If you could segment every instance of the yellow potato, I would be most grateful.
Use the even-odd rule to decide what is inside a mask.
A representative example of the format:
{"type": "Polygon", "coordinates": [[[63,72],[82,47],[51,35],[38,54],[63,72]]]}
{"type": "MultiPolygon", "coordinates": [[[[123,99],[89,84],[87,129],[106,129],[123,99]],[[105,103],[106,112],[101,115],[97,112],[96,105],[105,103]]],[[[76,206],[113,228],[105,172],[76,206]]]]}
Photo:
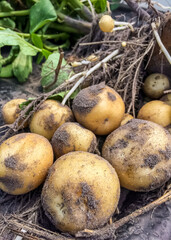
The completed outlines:
{"type": "Polygon", "coordinates": [[[120,125],[121,125],[121,126],[125,124],[129,121],[134,118],[131,114],[125,113],[120,125]]]}
{"type": "Polygon", "coordinates": [[[50,170],[44,185],[41,198],[42,200],[42,204],[46,214],[59,231],[75,234],[78,231],[86,228],[91,229],[99,228],[105,224],[113,214],[117,206],[120,194],[120,186],[117,174],[112,166],[103,158],[97,155],[90,153],[78,151],[79,152],[72,152],[64,155],[56,160],[56,161],[50,170]]]}
{"type": "Polygon", "coordinates": [[[120,124],[125,112],[125,106],[123,101],[119,94],[113,89],[107,86],[103,83],[99,83],[101,84],[91,86],[81,90],[75,98],[73,102],[73,112],[77,121],[82,125],[93,132],[98,135],[107,135],[115,129],[120,126],[120,124]]]}
{"type": "Polygon", "coordinates": [[[154,100],[147,103],[139,110],[137,118],[140,119],[148,120],[156,123],[164,127],[169,126],[167,125],[171,124],[171,106],[167,104],[164,102],[158,100],[154,100]]]}
{"type": "Polygon", "coordinates": [[[97,144],[96,137],[93,132],[83,127],[77,123],[70,122],[66,122],[68,123],[65,123],[57,129],[52,138],[52,145],[56,158],[57,158],[69,152],[74,151],[79,151],[94,152],[96,148],[97,144]]]}
{"type": "Polygon", "coordinates": [[[99,22],[99,26],[101,30],[101,31],[106,32],[112,32],[112,31],[114,27],[114,22],[113,18],[109,15],[103,15],[100,20],[99,22]]]}
{"type": "MultiPolygon", "coordinates": [[[[21,111],[20,107],[19,109],[19,104],[20,104],[26,101],[25,99],[14,99],[9,101],[5,104],[4,105],[2,109],[2,114],[4,121],[6,124],[10,124],[14,123],[17,118],[18,118],[19,114],[21,111]]],[[[26,127],[27,125],[28,124],[23,125],[26,127]]]]}
{"type": "Polygon", "coordinates": [[[57,129],[60,126],[64,123],[66,122],[73,121],[74,119],[71,109],[67,106],[66,105],[64,106],[58,102],[54,100],[46,100],[41,106],[38,111],[34,113],[32,118],[30,122],[30,130],[32,133],[36,133],[45,137],[50,140],[57,129]]]}
{"type": "Polygon", "coordinates": [[[162,101],[168,104],[169,105],[171,105],[171,93],[170,93],[163,95],[160,99],[160,101],[162,101]]]}
{"type": "Polygon", "coordinates": [[[26,193],[38,187],[44,180],[47,174],[48,169],[53,163],[53,152],[52,147],[47,139],[39,135],[31,133],[22,133],[14,136],[10,138],[3,142],[0,146],[0,189],[10,194],[17,195],[26,193]]]}
{"type": "Polygon", "coordinates": [[[153,190],[161,186],[170,179],[171,175],[171,135],[161,126],[155,123],[148,121],[137,119],[132,119],[131,121],[115,130],[107,137],[102,150],[102,155],[105,159],[109,161],[115,169],[117,173],[122,187],[135,191],[148,191],[153,190]]]}

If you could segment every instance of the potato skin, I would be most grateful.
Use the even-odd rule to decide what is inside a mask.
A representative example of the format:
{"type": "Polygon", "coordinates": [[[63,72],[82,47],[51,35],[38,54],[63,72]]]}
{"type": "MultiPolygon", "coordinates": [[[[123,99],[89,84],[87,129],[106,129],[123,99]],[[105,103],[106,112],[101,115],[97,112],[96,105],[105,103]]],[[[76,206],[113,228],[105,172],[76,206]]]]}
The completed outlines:
{"type": "Polygon", "coordinates": [[[125,124],[129,121],[134,118],[131,114],[125,113],[122,120],[120,124],[121,126],[125,124]]]}
{"type": "Polygon", "coordinates": [[[15,122],[15,121],[18,117],[21,110],[19,107],[19,103],[20,104],[26,101],[25,99],[13,99],[4,104],[3,108],[2,109],[2,115],[5,123],[7,124],[11,124],[15,122]]]}
{"type": "Polygon", "coordinates": [[[56,227],[63,232],[74,234],[78,231],[86,228],[93,229],[103,226],[113,214],[117,206],[120,194],[120,186],[117,174],[112,166],[103,158],[97,155],[90,153],[78,151],[79,152],[72,152],[64,155],[57,160],[50,169],[49,173],[44,185],[41,197],[44,210],[46,214],[56,227]]]}
{"type": "Polygon", "coordinates": [[[73,121],[74,119],[71,109],[67,106],[66,105],[64,106],[58,102],[54,100],[46,100],[40,107],[38,111],[34,113],[32,118],[30,122],[30,130],[32,133],[36,133],[45,137],[50,140],[57,129],[60,126],[64,123],[69,121],[73,121]]]}
{"type": "Polygon", "coordinates": [[[149,121],[142,120],[136,119],[132,119],[131,121],[115,130],[107,137],[102,150],[102,156],[112,164],[116,171],[120,180],[121,186],[126,188],[130,190],[143,192],[153,190],[159,187],[169,180],[171,176],[171,136],[164,128],[159,125],[149,121]]]}
{"type": "Polygon", "coordinates": [[[147,96],[153,99],[156,99],[160,98],[163,94],[164,90],[166,90],[170,88],[170,83],[168,77],[166,75],[158,73],[153,73],[146,78],[144,82],[143,90],[146,95],[147,96]]]}
{"type": "Polygon", "coordinates": [[[31,133],[22,133],[14,136],[10,138],[3,142],[0,146],[0,189],[10,194],[17,195],[26,193],[38,187],[44,180],[47,174],[48,169],[53,163],[53,151],[49,141],[45,138],[39,135],[31,133]]]}
{"type": "Polygon", "coordinates": [[[81,126],[80,124],[72,122],[68,122],[66,123],[65,123],[56,130],[53,136],[51,141],[55,156],[57,158],[69,152],[74,151],[79,151],[94,152],[96,148],[97,144],[97,142],[95,134],[89,130],[81,126]]]}
{"type": "Polygon", "coordinates": [[[151,101],[142,106],[142,107],[139,111],[137,117],[138,119],[142,119],[154,122],[164,127],[169,126],[167,125],[171,124],[171,106],[164,102],[158,100],[155,100],[151,101]]]}
{"type": "Polygon", "coordinates": [[[98,135],[107,135],[119,126],[124,114],[125,110],[125,106],[123,101],[119,94],[113,89],[107,86],[103,83],[99,83],[101,84],[91,86],[80,91],[73,101],[73,112],[77,121],[82,125],[93,132],[98,135]]]}

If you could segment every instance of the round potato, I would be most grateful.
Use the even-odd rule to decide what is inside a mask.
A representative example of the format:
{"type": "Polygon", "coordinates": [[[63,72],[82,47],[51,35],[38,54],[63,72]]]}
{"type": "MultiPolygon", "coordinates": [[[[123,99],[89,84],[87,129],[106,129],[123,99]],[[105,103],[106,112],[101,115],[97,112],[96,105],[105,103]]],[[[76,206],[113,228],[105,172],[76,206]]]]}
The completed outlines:
{"type": "Polygon", "coordinates": [[[67,106],[66,105],[64,106],[58,102],[54,100],[45,100],[47,101],[43,102],[39,109],[34,113],[32,118],[30,122],[30,130],[32,133],[36,133],[45,137],[50,140],[57,129],[60,126],[65,122],[74,121],[74,118],[71,109],[67,106]]]}
{"type": "Polygon", "coordinates": [[[14,136],[10,138],[3,142],[0,146],[0,189],[10,194],[17,195],[26,193],[38,187],[44,180],[47,174],[48,169],[53,163],[53,151],[51,145],[47,139],[39,135],[31,133],[22,133],[14,136]]]}
{"type": "MultiPolygon", "coordinates": [[[[19,114],[21,111],[21,109],[19,107],[20,104],[26,101],[25,99],[14,99],[9,101],[5,104],[4,105],[2,109],[2,114],[4,121],[6,124],[10,124],[14,123],[17,118],[18,118],[19,114]]],[[[26,124],[23,126],[25,127],[28,125],[26,124]]]]}
{"type": "Polygon", "coordinates": [[[147,96],[153,99],[157,99],[161,97],[163,94],[164,90],[166,90],[170,88],[170,83],[168,77],[163,74],[157,73],[153,73],[146,78],[144,82],[143,90],[146,95],[147,96]]]}
{"type": "Polygon", "coordinates": [[[138,119],[142,119],[151,121],[156,123],[164,127],[169,126],[167,125],[171,124],[171,106],[162,101],[156,100],[154,100],[149,102],[144,105],[143,106],[139,111],[137,117],[138,119]]]}
{"type": "Polygon", "coordinates": [[[169,105],[171,105],[171,93],[170,93],[163,95],[161,99],[160,97],[160,101],[162,101],[168,104],[169,105]]]}
{"type": "Polygon", "coordinates": [[[171,176],[171,136],[164,128],[159,125],[149,121],[142,120],[136,119],[132,119],[131,121],[115,130],[107,137],[102,150],[102,156],[110,162],[115,169],[117,173],[120,180],[121,186],[134,191],[148,191],[153,190],[159,187],[169,180],[171,176]]]}
{"type": "Polygon", "coordinates": [[[121,125],[121,126],[125,124],[129,121],[134,118],[131,114],[125,113],[120,125],[121,125]]]}
{"type": "Polygon", "coordinates": [[[106,32],[112,32],[112,31],[114,27],[114,22],[113,18],[109,15],[103,15],[100,20],[99,22],[99,26],[101,30],[101,31],[106,32]]]}
{"type": "Polygon", "coordinates": [[[120,194],[120,185],[117,174],[112,166],[103,158],[97,155],[90,153],[78,151],[79,152],[72,152],[64,155],[58,159],[51,168],[44,185],[41,197],[44,210],[46,214],[56,227],[63,232],[67,232],[73,234],[80,230],[87,229],[85,228],[92,229],[99,228],[105,224],[113,214],[117,206],[120,194]]]}
{"type": "Polygon", "coordinates": [[[119,94],[113,89],[107,86],[103,83],[99,83],[101,84],[91,86],[81,90],[75,98],[73,102],[73,112],[77,121],[82,125],[93,132],[98,135],[107,135],[119,126],[124,115],[125,110],[125,106],[123,101],[119,94]]]}
{"type": "Polygon", "coordinates": [[[66,122],[68,123],[65,123],[56,130],[53,136],[51,141],[52,145],[56,158],[57,158],[69,152],[74,151],[79,151],[94,152],[96,148],[97,144],[96,135],[95,137],[94,133],[87,129],[81,126],[80,124],[71,122],[66,122]]]}

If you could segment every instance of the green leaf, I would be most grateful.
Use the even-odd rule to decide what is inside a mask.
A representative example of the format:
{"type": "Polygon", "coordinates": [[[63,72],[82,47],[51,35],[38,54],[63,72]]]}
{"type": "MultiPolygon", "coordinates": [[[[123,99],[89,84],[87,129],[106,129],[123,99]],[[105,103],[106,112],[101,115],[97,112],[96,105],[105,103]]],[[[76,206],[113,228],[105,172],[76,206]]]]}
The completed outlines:
{"type": "Polygon", "coordinates": [[[0,19],[0,25],[1,27],[14,29],[16,25],[14,21],[12,19],[8,18],[2,18],[4,19],[0,19]]]}
{"type": "Polygon", "coordinates": [[[22,52],[20,52],[13,62],[12,65],[14,75],[18,80],[21,83],[25,82],[27,79],[29,75],[32,71],[32,57],[28,55],[26,55],[22,52]]]}
{"type": "Polygon", "coordinates": [[[49,56],[50,55],[53,53],[45,49],[42,49],[42,51],[43,57],[44,55],[47,60],[49,56]]]}
{"type": "Polygon", "coordinates": [[[112,0],[112,3],[110,3],[110,8],[112,11],[118,8],[120,4],[120,0],[112,0]]]}
{"type": "Polygon", "coordinates": [[[30,12],[30,33],[34,33],[35,32],[46,24],[50,22],[55,21],[57,17],[56,12],[53,6],[50,1],[51,0],[39,0],[38,2],[31,7],[30,12]]]}
{"type": "Polygon", "coordinates": [[[11,6],[7,1],[1,1],[0,4],[0,12],[9,12],[14,10],[11,6]]]}
{"type": "Polygon", "coordinates": [[[37,51],[34,46],[30,44],[25,40],[19,36],[13,31],[9,29],[4,29],[6,30],[0,30],[0,48],[7,45],[12,46],[18,45],[20,47],[20,51],[24,53],[26,55],[35,56],[37,53],[37,51]]]}
{"type": "MultiPolygon", "coordinates": [[[[44,87],[48,85],[54,81],[55,75],[55,70],[58,64],[58,63],[60,56],[59,52],[54,52],[48,57],[47,61],[43,64],[42,68],[41,77],[42,75],[41,84],[44,87]]],[[[63,83],[65,80],[69,78],[69,77],[73,72],[71,66],[67,64],[67,62],[63,59],[61,69],[58,75],[58,77],[57,81],[53,87],[56,87],[63,83]]]]}
{"type": "Polygon", "coordinates": [[[39,48],[42,49],[43,47],[43,43],[41,37],[33,33],[31,35],[31,39],[34,45],[39,48]]]}
{"type": "Polygon", "coordinates": [[[97,0],[93,0],[91,1],[95,9],[96,13],[102,13],[102,12],[106,11],[107,4],[107,0],[99,0],[101,1],[97,0]]]}

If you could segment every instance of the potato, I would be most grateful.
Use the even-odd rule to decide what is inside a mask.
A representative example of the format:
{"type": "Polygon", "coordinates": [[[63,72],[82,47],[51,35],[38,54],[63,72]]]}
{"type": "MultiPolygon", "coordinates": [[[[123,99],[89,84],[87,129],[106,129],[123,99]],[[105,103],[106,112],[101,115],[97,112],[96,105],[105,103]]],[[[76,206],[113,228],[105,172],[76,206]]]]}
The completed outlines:
{"type": "Polygon", "coordinates": [[[170,93],[163,95],[160,99],[160,101],[162,101],[168,104],[169,105],[171,105],[171,93],[170,93]]]}
{"type": "Polygon", "coordinates": [[[121,126],[125,124],[129,121],[134,118],[131,114],[125,113],[122,120],[120,124],[121,126]]]}
{"type": "Polygon", "coordinates": [[[88,87],[80,91],[73,101],[73,112],[77,121],[82,125],[93,132],[98,135],[107,135],[119,126],[123,117],[125,110],[125,106],[123,101],[119,94],[113,89],[107,86],[103,83],[88,87]]]}
{"type": "Polygon", "coordinates": [[[57,129],[60,126],[64,123],[66,122],[73,121],[74,119],[71,109],[67,106],[66,105],[64,106],[58,102],[54,100],[46,100],[40,107],[38,111],[34,113],[30,123],[30,130],[32,133],[36,133],[45,137],[50,140],[57,129]]]}
{"type": "Polygon", "coordinates": [[[69,122],[65,123],[56,130],[52,138],[52,145],[56,158],[57,158],[69,152],[74,151],[79,151],[94,152],[96,148],[97,144],[96,137],[93,132],[83,127],[80,124],[76,123],[69,122]]]}
{"type": "Polygon", "coordinates": [[[157,73],[155,73],[150,75],[145,79],[144,83],[143,90],[146,95],[147,96],[153,99],[157,99],[161,97],[163,94],[164,90],[166,90],[170,88],[170,83],[168,77],[163,74],[157,73]]]}
{"type": "Polygon", "coordinates": [[[170,106],[164,102],[158,100],[154,100],[152,101],[151,101],[142,106],[142,107],[139,111],[137,117],[138,119],[142,119],[151,121],[161,125],[161,126],[165,127],[171,124],[171,106],[170,106]]]}
{"type": "Polygon", "coordinates": [[[106,32],[112,32],[112,31],[114,27],[114,22],[113,18],[109,15],[103,15],[100,20],[99,22],[99,26],[101,30],[101,31],[106,32]]]}
{"type": "MultiPolygon", "coordinates": [[[[4,121],[6,124],[10,124],[14,123],[17,118],[18,118],[19,114],[21,111],[20,107],[19,109],[19,104],[20,104],[26,101],[25,99],[14,99],[9,101],[5,104],[4,105],[2,109],[2,114],[4,121]]],[[[28,124],[23,125],[26,127],[27,125],[28,124]]]]}
{"type": "Polygon", "coordinates": [[[122,187],[124,187],[130,190],[143,192],[153,190],[161,186],[170,179],[171,175],[171,136],[164,128],[159,125],[149,121],[142,120],[136,119],[132,119],[131,121],[115,130],[107,137],[102,150],[102,156],[110,162],[115,169],[117,173],[122,187]]]}
{"type": "Polygon", "coordinates": [[[31,133],[22,133],[14,136],[10,138],[3,142],[0,146],[0,189],[10,194],[17,195],[26,193],[38,187],[44,180],[47,174],[48,169],[52,165],[53,161],[53,152],[52,147],[47,139],[39,135],[31,133]]]}
{"type": "Polygon", "coordinates": [[[120,194],[120,186],[117,174],[114,169],[106,160],[99,156],[94,154],[80,151],[76,152],[72,152],[64,155],[58,159],[50,169],[49,173],[44,185],[41,197],[44,210],[46,214],[55,226],[59,230],[73,234],[80,230],[82,230],[86,228],[91,229],[99,228],[105,224],[113,214],[117,206],[120,194]]]}

